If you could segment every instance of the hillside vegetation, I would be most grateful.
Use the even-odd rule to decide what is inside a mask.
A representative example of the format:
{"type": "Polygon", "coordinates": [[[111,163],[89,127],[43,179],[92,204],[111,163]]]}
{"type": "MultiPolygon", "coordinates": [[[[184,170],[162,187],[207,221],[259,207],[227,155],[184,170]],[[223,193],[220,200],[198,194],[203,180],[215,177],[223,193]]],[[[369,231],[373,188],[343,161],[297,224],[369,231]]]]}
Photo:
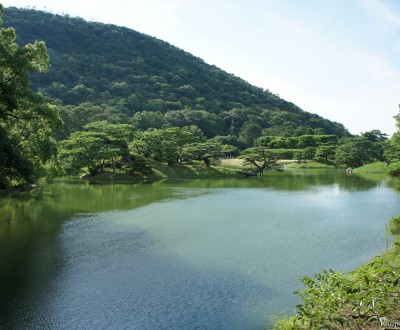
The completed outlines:
{"type": "Polygon", "coordinates": [[[0,188],[36,183],[39,177],[52,178],[59,175],[85,173],[93,176],[106,172],[126,174],[135,177],[151,177],[158,164],[169,165],[205,166],[208,171],[217,159],[239,157],[244,167],[239,173],[246,175],[263,174],[264,170],[277,168],[279,160],[312,160],[329,165],[357,167],[373,162],[386,160],[395,161],[397,156],[396,147],[389,144],[386,135],[378,130],[373,130],[354,137],[340,124],[307,112],[269,91],[253,86],[247,82],[163,41],[126,28],[99,23],[87,22],[82,19],[25,9],[7,8],[2,16],[4,43],[2,59],[5,64],[1,69],[3,73],[1,108],[7,109],[0,123],[0,152],[7,155],[0,169],[0,188]],[[23,55],[35,49],[33,45],[40,45],[34,58],[23,55]],[[14,97],[18,102],[9,102],[14,97]]]}
{"type": "Polygon", "coordinates": [[[21,45],[38,40],[43,40],[46,44],[50,58],[48,74],[32,74],[32,85],[34,90],[39,90],[45,95],[62,101],[64,107],[61,112],[65,125],[61,138],[65,138],[73,131],[79,130],[86,124],[95,120],[105,120],[115,123],[133,122],[141,129],[197,125],[209,139],[217,135],[238,135],[250,122],[275,135],[285,130],[289,136],[297,130],[320,129],[325,133],[344,137],[349,134],[342,125],[304,111],[291,102],[286,101],[269,91],[253,86],[247,82],[163,41],[126,28],[98,23],[87,22],[82,19],[50,14],[38,11],[7,8],[4,17],[4,24],[15,28],[18,36],[17,41],[21,45]]]}

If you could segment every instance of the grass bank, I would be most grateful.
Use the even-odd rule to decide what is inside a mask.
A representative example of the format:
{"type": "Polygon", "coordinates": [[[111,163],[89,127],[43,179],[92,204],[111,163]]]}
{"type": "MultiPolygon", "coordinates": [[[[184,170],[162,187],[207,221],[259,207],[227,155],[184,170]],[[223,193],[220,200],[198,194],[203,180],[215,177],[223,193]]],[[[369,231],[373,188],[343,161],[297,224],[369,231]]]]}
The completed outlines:
{"type": "Polygon", "coordinates": [[[302,163],[295,162],[285,165],[285,167],[290,168],[312,169],[324,169],[335,168],[335,166],[317,162],[313,161],[307,161],[305,162],[300,162],[302,163]]]}
{"type": "Polygon", "coordinates": [[[151,179],[172,178],[201,178],[224,177],[237,177],[239,176],[234,169],[223,167],[225,166],[213,166],[209,168],[202,165],[168,165],[161,163],[154,163],[152,167],[153,173],[148,175],[147,178],[151,179]]]}
{"type": "Polygon", "coordinates": [[[116,169],[114,173],[110,170],[107,170],[101,173],[94,175],[85,174],[79,177],[82,179],[93,181],[116,181],[123,182],[149,180],[155,180],[169,178],[199,178],[236,177],[241,176],[237,173],[236,173],[234,168],[227,168],[223,166],[213,166],[208,168],[201,164],[187,165],[168,165],[163,163],[155,162],[151,165],[152,173],[148,174],[129,174],[120,169],[116,169]]]}
{"type": "Polygon", "coordinates": [[[354,172],[359,173],[386,173],[387,167],[387,166],[385,163],[381,162],[374,162],[376,163],[367,164],[358,168],[354,169],[354,172]]]}

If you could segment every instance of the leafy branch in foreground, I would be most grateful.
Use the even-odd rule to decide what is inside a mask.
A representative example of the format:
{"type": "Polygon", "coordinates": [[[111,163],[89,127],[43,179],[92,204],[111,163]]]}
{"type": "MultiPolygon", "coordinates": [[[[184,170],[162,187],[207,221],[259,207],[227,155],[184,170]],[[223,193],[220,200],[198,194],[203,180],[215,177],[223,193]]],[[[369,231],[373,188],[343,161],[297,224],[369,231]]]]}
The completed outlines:
{"type": "Polygon", "coordinates": [[[60,127],[61,121],[57,107],[51,105],[39,94],[32,91],[30,87],[30,73],[35,72],[47,72],[49,59],[44,42],[37,41],[32,44],[29,43],[21,47],[16,42],[16,33],[14,28],[3,28],[3,8],[0,3],[0,189],[26,185],[34,183],[41,177],[46,177],[50,182],[52,174],[56,175],[57,151],[56,143],[52,136],[52,129],[60,127]]]}

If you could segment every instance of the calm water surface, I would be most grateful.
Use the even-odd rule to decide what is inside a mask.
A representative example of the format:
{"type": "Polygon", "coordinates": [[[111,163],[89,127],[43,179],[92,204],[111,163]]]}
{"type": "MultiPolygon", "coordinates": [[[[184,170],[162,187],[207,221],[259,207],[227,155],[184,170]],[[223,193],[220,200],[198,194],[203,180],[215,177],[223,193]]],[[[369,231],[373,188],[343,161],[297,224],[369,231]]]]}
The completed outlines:
{"type": "Polygon", "coordinates": [[[380,177],[349,175],[336,171],[308,171],[292,170],[281,173],[271,172],[262,179],[167,180],[148,184],[131,184],[103,185],[63,182],[27,193],[0,196],[0,329],[262,329],[274,316],[292,312],[298,301],[292,292],[301,286],[299,278],[319,272],[323,269],[350,270],[386,249],[385,224],[400,211],[399,197],[380,177]]]}

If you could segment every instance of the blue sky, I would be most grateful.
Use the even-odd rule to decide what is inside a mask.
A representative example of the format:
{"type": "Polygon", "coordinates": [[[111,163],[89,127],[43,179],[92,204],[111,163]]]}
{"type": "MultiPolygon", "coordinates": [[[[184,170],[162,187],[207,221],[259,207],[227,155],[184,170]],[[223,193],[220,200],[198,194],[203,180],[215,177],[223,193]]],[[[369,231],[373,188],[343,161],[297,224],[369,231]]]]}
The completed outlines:
{"type": "Polygon", "coordinates": [[[267,89],[296,104],[305,110],[344,124],[353,134],[378,129],[391,135],[396,129],[393,117],[398,113],[400,100],[400,1],[396,0],[201,0],[83,0],[2,0],[3,6],[32,7],[57,13],[66,13],[89,20],[115,24],[128,27],[164,40],[248,81],[254,85],[267,89]]]}

